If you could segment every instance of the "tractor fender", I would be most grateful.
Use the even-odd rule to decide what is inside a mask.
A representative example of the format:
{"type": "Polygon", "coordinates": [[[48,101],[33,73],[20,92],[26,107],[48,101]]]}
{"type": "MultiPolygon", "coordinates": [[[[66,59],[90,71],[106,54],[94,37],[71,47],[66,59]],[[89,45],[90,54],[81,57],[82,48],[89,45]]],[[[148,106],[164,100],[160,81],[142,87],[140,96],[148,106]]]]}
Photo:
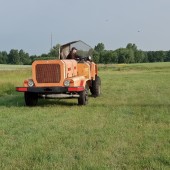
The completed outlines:
{"type": "Polygon", "coordinates": [[[86,83],[89,79],[85,78],[85,76],[78,76],[74,77],[66,79],[66,80],[70,80],[70,86],[73,87],[85,87],[86,83]]]}
{"type": "Polygon", "coordinates": [[[81,79],[80,86],[83,86],[85,88],[87,83],[88,86],[90,86],[90,82],[89,79],[83,79],[82,81],[81,79]]]}

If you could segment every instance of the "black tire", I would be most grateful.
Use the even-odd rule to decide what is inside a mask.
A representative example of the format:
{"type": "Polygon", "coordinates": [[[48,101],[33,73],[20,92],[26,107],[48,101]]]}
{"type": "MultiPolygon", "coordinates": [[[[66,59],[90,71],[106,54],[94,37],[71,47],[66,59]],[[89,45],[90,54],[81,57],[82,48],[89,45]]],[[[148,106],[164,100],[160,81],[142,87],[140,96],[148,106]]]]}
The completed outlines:
{"type": "Polygon", "coordinates": [[[78,105],[87,105],[88,103],[88,89],[89,91],[87,84],[85,90],[80,92],[79,95],[80,95],[78,99],[78,105]]]}
{"type": "Polygon", "coordinates": [[[26,106],[36,106],[38,101],[38,94],[29,92],[25,92],[24,94],[25,102],[26,106]]]}
{"type": "Polygon", "coordinates": [[[95,80],[92,81],[92,87],[91,85],[90,90],[93,96],[96,97],[100,96],[101,92],[101,80],[99,76],[97,76],[96,75],[95,80]]]}

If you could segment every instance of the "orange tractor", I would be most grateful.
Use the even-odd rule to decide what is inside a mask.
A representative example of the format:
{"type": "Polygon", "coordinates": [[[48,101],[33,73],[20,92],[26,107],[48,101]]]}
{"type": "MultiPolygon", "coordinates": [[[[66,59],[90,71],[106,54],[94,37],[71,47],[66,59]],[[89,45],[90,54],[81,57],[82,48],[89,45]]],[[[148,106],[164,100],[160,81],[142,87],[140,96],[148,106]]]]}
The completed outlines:
{"type": "Polygon", "coordinates": [[[22,87],[16,87],[16,91],[20,92],[24,92],[25,104],[28,106],[33,106],[37,105],[38,98],[53,99],[58,98],[78,98],[78,105],[86,105],[88,101],[88,94],[89,88],[92,96],[97,97],[101,94],[101,81],[98,75],[98,68],[96,64],[91,60],[90,56],[93,50],[90,46],[81,41],[75,41],[62,45],[60,48],[59,55],[59,59],[53,60],[38,60],[33,62],[32,67],[32,78],[25,80],[22,87]],[[80,60],[70,59],[66,59],[69,52],[73,47],[77,48],[78,55],[82,56],[80,60]]]}

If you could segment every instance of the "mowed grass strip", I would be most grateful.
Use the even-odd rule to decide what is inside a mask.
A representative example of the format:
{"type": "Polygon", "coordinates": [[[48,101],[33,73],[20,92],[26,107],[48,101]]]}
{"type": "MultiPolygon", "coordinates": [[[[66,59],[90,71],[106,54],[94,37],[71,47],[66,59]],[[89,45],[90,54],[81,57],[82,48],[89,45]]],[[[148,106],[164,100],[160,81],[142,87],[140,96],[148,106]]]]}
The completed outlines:
{"type": "MultiPolygon", "coordinates": [[[[99,67],[99,74],[102,80],[102,95],[98,98],[89,97],[89,103],[87,106],[79,107],[76,99],[62,100],[40,100],[37,107],[25,107],[24,104],[23,94],[12,91],[10,94],[4,93],[4,87],[1,90],[3,94],[0,98],[0,169],[168,169],[170,168],[170,78],[170,63],[156,63],[152,64],[112,65],[99,67]]],[[[31,76],[31,69],[26,70],[21,73],[16,70],[6,72],[0,71],[0,74],[4,76],[0,84],[10,83],[17,86],[26,78],[31,76]]]]}

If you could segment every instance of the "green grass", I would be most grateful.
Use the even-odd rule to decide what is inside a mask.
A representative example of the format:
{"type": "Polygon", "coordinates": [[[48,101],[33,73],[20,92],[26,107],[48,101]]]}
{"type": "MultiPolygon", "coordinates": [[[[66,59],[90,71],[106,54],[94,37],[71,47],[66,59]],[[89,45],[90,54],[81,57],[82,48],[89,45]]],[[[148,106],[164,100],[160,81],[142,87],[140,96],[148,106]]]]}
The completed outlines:
{"type": "Polygon", "coordinates": [[[31,66],[27,66],[23,65],[22,66],[18,65],[8,65],[0,64],[0,96],[9,95],[13,94],[14,92],[15,86],[22,86],[23,84],[24,79],[31,77],[31,66]]]}
{"type": "Polygon", "coordinates": [[[21,85],[24,79],[31,76],[31,72],[30,68],[22,68],[22,71],[14,70],[0,70],[0,93],[0,169],[87,169],[91,170],[96,169],[136,169],[146,170],[165,169],[170,169],[170,72],[170,63],[154,63],[152,64],[111,65],[99,66],[99,74],[102,80],[102,95],[98,98],[90,97],[88,106],[78,107],[76,99],[62,100],[40,100],[37,107],[24,107],[23,93],[17,93],[13,87],[21,85]],[[8,84],[8,91],[4,86],[8,84]]]}

